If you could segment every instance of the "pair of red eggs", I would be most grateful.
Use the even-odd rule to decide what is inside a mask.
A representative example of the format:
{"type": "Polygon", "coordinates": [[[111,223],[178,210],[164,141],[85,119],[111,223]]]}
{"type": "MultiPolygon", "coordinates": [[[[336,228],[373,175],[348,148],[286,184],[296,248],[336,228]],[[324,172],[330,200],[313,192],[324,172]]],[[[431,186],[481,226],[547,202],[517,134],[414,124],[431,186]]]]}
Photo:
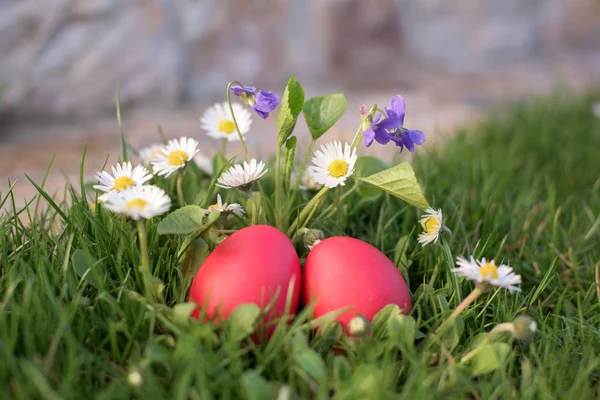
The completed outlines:
{"type": "Polygon", "coordinates": [[[237,231],[217,246],[204,262],[194,278],[189,298],[200,306],[191,314],[195,319],[202,313],[209,319],[227,319],[230,313],[241,304],[253,303],[262,308],[273,302],[271,314],[267,315],[266,320],[278,318],[285,314],[286,302],[289,301],[290,313],[295,313],[301,300],[304,305],[314,303],[314,317],[318,318],[330,312],[349,309],[336,318],[348,333],[348,323],[359,313],[370,321],[377,313],[388,304],[396,304],[408,314],[412,308],[409,290],[402,276],[393,263],[380,251],[368,243],[349,237],[330,237],[318,243],[310,252],[302,269],[295,248],[287,236],[276,228],[265,225],[254,225],[237,231]]]}

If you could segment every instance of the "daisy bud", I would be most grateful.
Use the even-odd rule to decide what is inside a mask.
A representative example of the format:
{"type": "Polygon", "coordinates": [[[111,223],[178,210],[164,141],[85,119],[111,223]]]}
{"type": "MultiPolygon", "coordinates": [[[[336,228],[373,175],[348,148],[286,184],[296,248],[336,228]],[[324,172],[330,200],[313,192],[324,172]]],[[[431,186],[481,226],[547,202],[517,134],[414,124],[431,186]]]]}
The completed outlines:
{"type": "Polygon", "coordinates": [[[537,325],[535,321],[529,317],[524,315],[516,317],[513,323],[513,336],[518,339],[523,340],[528,340],[533,337],[537,330],[537,325]]]}
{"type": "Polygon", "coordinates": [[[351,335],[356,336],[360,336],[360,337],[368,335],[370,332],[371,327],[371,323],[363,315],[358,314],[352,319],[351,319],[348,325],[348,330],[351,335]]]}
{"type": "Polygon", "coordinates": [[[139,371],[135,370],[135,371],[130,372],[128,376],[128,381],[131,386],[135,387],[139,387],[143,384],[143,380],[142,376],[139,371]]]}
{"type": "Polygon", "coordinates": [[[324,235],[322,231],[314,229],[307,229],[304,235],[304,245],[310,250],[312,250],[318,243],[324,239],[324,235]]]}

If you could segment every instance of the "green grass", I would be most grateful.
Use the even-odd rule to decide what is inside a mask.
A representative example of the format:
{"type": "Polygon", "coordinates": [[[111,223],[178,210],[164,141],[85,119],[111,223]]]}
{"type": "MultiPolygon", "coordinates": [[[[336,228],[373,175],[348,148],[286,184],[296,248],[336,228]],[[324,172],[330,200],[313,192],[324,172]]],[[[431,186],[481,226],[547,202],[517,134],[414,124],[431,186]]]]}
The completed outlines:
{"type": "MultiPolygon", "coordinates": [[[[431,204],[444,210],[446,224],[452,231],[452,254],[483,256],[510,264],[524,279],[522,294],[513,295],[503,290],[487,292],[461,316],[455,328],[437,342],[428,337],[449,315],[459,299],[447,278],[448,265],[439,246],[420,247],[416,242],[418,210],[388,196],[356,189],[334,214],[313,219],[312,227],[322,229],[327,235],[346,234],[366,240],[384,251],[402,270],[413,292],[415,331],[408,320],[378,318],[373,325],[373,336],[359,340],[341,339],[339,330],[329,324],[323,336],[315,337],[305,309],[290,328],[279,329],[268,345],[258,346],[247,339],[245,318],[233,319],[222,330],[210,324],[191,323],[170,307],[186,301],[188,282],[184,279],[176,257],[182,239],[157,235],[157,221],[146,224],[155,274],[164,282],[167,305],[148,304],[138,293],[142,283],[134,268],[140,261],[134,224],[115,218],[103,209],[92,211],[75,189],[66,190],[66,201],[35,213],[35,201],[16,215],[0,216],[0,397],[20,399],[145,398],[160,399],[273,398],[289,389],[290,398],[392,399],[400,393],[407,398],[505,398],[582,399],[600,396],[600,297],[594,274],[600,263],[600,121],[590,113],[594,95],[579,97],[558,97],[526,103],[457,136],[438,148],[419,152],[413,164],[431,204]],[[474,376],[474,365],[460,365],[460,358],[474,347],[479,335],[524,313],[537,321],[540,332],[527,344],[502,335],[497,341],[510,344],[510,351],[491,373],[474,376]],[[139,370],[144,380],[139,388],[128,384],[128,374],[139,370]],[[347,356],[332,352],[332,346],[341,340],[347,356]]],[[[461,282],[463,297],[473,288],[471,282],[461,282]]],[[[0,201],[13,202],[11,193],[4,193],[0,201]]]]}

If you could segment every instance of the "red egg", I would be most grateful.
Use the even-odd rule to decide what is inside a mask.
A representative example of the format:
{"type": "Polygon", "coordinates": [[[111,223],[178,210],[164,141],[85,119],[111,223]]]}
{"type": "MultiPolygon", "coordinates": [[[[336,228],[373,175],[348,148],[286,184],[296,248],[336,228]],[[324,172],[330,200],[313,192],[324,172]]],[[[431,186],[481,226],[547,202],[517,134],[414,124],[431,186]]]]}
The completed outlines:
{"type": "MultiPolygon", "coordinates": [[[[190,299],[201,306],[192,313],[192,317],[198,318],[202,309],[208,319],[227,319],[232,311],[241,304],[253,303],[264,309],[277,295],[272,311],[265,319],[269,321],[284,314],[289,291],[291,287],[290,313],[294,313],[298,306],[301,284],[301,274],[299,260],[293,245],[287,236],[276,228],[265,225],[254,225],[235,232],[216,247],[206,259],[198,271],[193,281],[190,292],[190,299]],[[289,286],[293,280],[293,287],[289,286]]],[[[266,331],[272,333],[272,327],[266,331]]]]}
{"type": "Polygon", "coordinates": [[[330,237],[320,242],[310,251],[304,266],[302,279],[303,283],[302,297],[305,306],[316,300],[313,317],[317,318],[331,312],[350,307],[350,309],[336,318],[348,333],[348,323],[358,312],[370,321],[381,309],[390,304],[396,304],[408,314],[412,308],[409,290],[402,276],[396,267],[383,253],[373,246],[360,240],[348,237],[330,237]]]}

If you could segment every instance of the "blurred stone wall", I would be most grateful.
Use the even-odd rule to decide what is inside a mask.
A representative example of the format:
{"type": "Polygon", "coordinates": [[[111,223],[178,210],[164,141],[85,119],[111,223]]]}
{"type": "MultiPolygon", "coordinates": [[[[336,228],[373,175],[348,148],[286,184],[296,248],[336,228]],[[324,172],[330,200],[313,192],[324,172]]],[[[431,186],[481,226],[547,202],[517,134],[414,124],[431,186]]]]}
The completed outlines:
{"type": "Polygon", "coordinates": [[[600,50],[600,0],[259,0],[0,0],[0,84],[5,90],[0,102],[0,112],[26,117],[85,118],[112,111],[116,89],[120,87],[122,107],[175,107],[183,101],[221,97],[226,83],[233,78],[268,88],[280,88],[292,73],[302,82],[316,84],[330,81],[337,85],[367,87],[395,81],[409,68],[479,72],[523,62],[568,49],[600,50]]]}

